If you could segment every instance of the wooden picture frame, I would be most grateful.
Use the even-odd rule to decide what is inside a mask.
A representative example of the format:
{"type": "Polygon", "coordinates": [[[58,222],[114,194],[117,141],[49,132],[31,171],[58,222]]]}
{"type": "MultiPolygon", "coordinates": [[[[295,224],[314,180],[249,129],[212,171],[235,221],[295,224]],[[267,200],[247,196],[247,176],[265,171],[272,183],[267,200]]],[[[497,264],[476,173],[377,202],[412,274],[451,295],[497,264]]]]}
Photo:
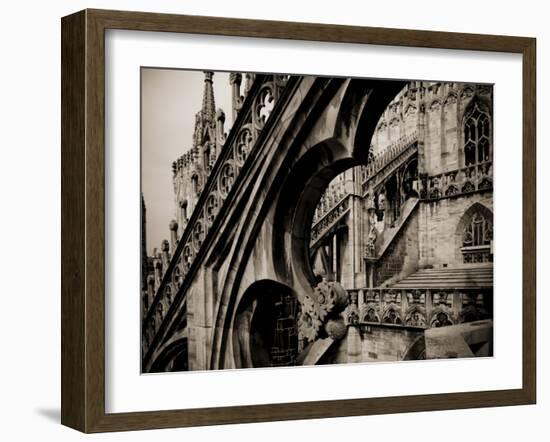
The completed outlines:
{"type": "Polygon", "coordinates": [[[536,401],[536,170],[536,42],[533,38],[299,23],[100,10],[86,10],[62,18],[62,404],[61,419],[63,424],[84,432],[98,432],[331,417],[529,404],[536,401]],[[297,40],[499,52],[522,54],[523,66],[523,358],[523,385],[519,389],[338,400],[258,405],[109,414],[105,412],[105,95],[105,33],[107,29],[150,31],[297,40]]]}

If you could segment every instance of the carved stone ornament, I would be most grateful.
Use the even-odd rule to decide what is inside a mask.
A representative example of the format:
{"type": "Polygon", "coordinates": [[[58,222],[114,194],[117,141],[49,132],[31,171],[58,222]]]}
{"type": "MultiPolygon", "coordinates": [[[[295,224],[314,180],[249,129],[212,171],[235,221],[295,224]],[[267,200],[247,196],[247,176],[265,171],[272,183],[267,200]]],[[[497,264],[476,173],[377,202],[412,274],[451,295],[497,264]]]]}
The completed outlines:
{"type": "MultiPolygon", "coordinates": [[[[321,281],[314,289],[313,296],[306,295],[302,303],[302,311],[298,323],[299,332],[301,336],[311,342],[317,339],[320,328],[323,324],[327,325],[329,321],[329,315],[334,316],[331,320],[338,319],[338,314],[347,306],[347,292],[338,282],[332,281],[321,281]]],[[[328,335],[336,339],[336,336],[340,336],[339,325],[332,324],[325,328],[328,335]]]]}

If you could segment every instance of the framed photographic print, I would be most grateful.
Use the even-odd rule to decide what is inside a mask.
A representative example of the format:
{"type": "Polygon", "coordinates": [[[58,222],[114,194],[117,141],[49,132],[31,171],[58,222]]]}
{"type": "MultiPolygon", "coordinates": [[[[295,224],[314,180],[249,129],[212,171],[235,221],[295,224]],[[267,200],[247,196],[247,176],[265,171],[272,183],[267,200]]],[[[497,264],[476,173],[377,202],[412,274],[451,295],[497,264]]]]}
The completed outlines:
{"type": "Polygon", "coordinates": [[[62,423],[85,432],[111,431],[510,405],[533,404],[536,396],[535,286],[535,40],[530,38],[171,15],[87,9],[62,19],[62,423]]]}

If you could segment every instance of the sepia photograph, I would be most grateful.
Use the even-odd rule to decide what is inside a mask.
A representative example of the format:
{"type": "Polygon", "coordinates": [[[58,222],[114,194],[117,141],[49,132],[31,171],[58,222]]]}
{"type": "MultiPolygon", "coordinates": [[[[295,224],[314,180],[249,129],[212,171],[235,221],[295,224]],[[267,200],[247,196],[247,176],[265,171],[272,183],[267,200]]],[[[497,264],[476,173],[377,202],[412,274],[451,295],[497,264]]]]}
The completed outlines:
{"type": "Polygon", "coordinates": [[[413,79],[394,80],[270,73],[222,72],[141,67],[141,294],[141,351],[141,373],[150,373],[412,361],[493,356],[493,85],[413,79]]]}

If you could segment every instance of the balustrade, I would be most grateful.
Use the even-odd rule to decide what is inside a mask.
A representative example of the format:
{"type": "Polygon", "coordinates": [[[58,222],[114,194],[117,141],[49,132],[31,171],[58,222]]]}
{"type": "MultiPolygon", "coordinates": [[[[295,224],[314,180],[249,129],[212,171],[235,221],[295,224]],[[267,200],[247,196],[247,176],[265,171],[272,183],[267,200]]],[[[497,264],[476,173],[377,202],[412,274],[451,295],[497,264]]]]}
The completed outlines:
{"type": "Polygon", "coordinates": [[[312,226],[311,233],[311,243],[315,242],[326,234],[349,210],[349,198],[350,194],[348,193],[334,205],[312,226]]]}
{"type": "MultiPolygon", "coordinates": [[[[417,132],[415,131],[410,134],[403,136],[383,151],[378,154],[371,157],[367,165],[361,167],[362,188],[364,193],[366,193],[371,185],[373,184],[369,182],[380,173],[384,169],[400,157],[402,157],[405,152],[412,153],[417,149],[417,132]]],[[[380,181],[384,177],[379,177],[380,181]]]]}
{"type": "Polygon", "coordinates": [[[492,289],[421,289],[364,288],[348,290],[348,305],[344,313],[346,324],[359,326],[378,325],[419,328],[426,329],[434,327],[439,327],[484,319],[492,317],[492,289]]]}
{"type": "Polygon", "coordinates": [[[345,183],[344,179],[331,182],[326,190],[323,194],[317,206],[314,216],[313,220],[313,224],[317,223],[317,222],[338,205],[349,193],[346,189],[345,183]]]}
{"type": "Polygon", "coordinates": [[[422,199],[433,200],[471,193],[483,190],[491,190],[493,187],[493,169],[492,160],[475,165],[469,166],[433,176],[428,177],[421,182],[420,196],[422,199]]]}

